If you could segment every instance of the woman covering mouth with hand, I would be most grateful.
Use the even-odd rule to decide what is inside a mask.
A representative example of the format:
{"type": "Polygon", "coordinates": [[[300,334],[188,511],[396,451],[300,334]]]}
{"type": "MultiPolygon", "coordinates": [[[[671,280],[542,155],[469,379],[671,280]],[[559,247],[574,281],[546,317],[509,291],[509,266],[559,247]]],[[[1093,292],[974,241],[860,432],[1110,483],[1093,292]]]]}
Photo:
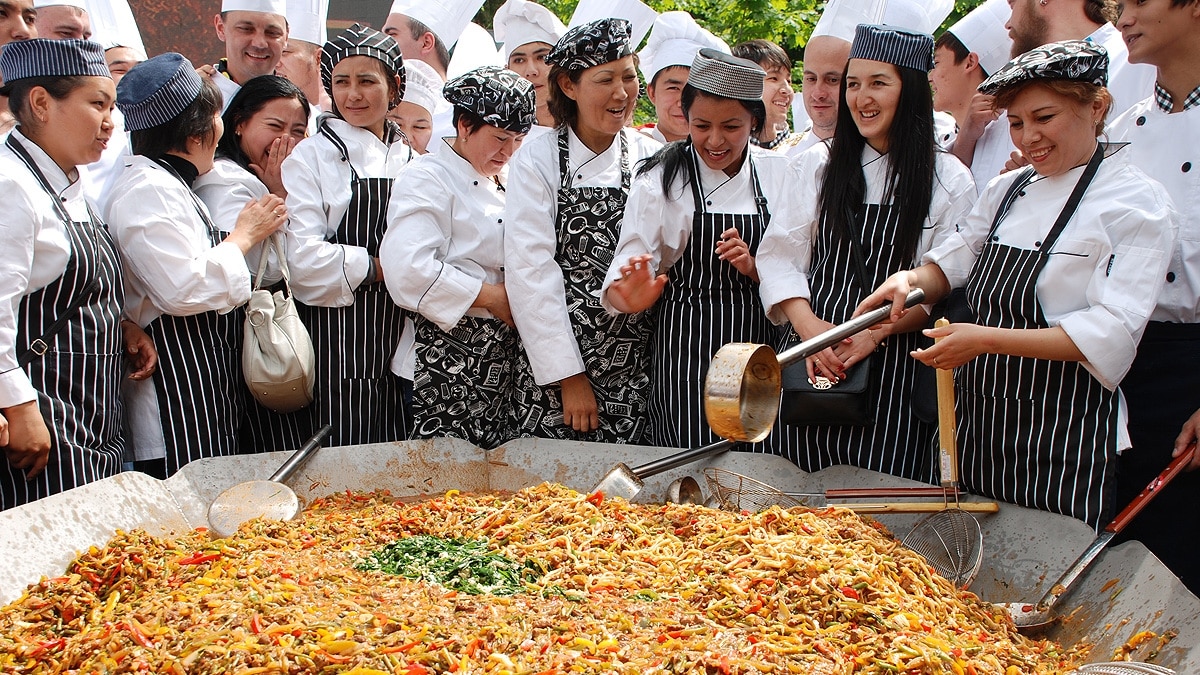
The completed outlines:
{"type": "Polygon", "coordinates": [[[657,304],[657,320],[651,349],[650,426],[649,444],[667,447],[697,447],[719,440],[708,427],[703,405],[703,389],[709,363],[719,347],[730,342],[774,343],[776,331],[760,308],[755,253],[766,228],[804,210],[795,198],[798,181],[784,154],[752,149],[750,138],[761,129],[767,117],[762,100],[764,72],[756,63],[705,48],[695,57],[680,99],[688,126],[689,138],[667,145],[641,166],[631,191],[620,240],[600,300],[615,313],[642,312],[657,304]]]}
{"type": "Polygon", "coordinates": [[[651,331],[650,318],[644,314],[609,316],[597,298],[617,242],[634,165],[661,145],[628,127],[639,93],[636,57],[630,49],[630,23],[622,19],[600,19],[568,31],[547,56],[551,110],[559,127],[524,144],[510,163],[505,214],[505,278],[511,310],[532,366],[532,381],[521,382],[518,404],[525,413],[524,431],[535,436],[636,443],[644,439],[647,384],[645,353],[651,331]]]}
{"type": "Polygon", "coordinates": [[[973,319],[926,332],[942,341],[912,355],[926,364],[957,370],[958,435],[964,485],[972,492],[1081,519],[1094,527],[1110,518],[1116,452],[1129,446],[1122,395],[1117,387],[1133,362],[1138,342],[1163,285],[1176,233],[1175,216],[1164,188],[1129,163],[1128,151],[1098,143],[1112,99],[1106,88],[1108,57],[1104,49],[1083,40],[1047,44],[1015,58],[980,86],[981,93],[995,96],[996,110],[1005,110],[1013,142],[1031,162],[1030,168],[993,178],[957,231],[922,257],[920,267],[894,274],[862,306],[895,299],[914,287],[924,288],[927,301],[935,301],[953,288],[964,287],[973,319]]]}
{"type": "MultiPolygon", "coordinates": [[[[837,127],[831,145],[819,144],[796,157],[794,164],[800,177],[797,187],[806,215],[768,230],[757,252],[763,302],[774,321],[790,321],[793,332],[803,341],[849,319],[854,307],[891,273],[912,267],[926,250],[950,235],[976,196],[970,173],[957,159],[935,148],[932,124],[932,98],[926,75],[932,66],[933,44],[931,36],[902,29],[864,24],[857,27],[842,85],[837,127]]],[[[909,357],[927,317],[914,310],[905,321],[861,333],[807,360],[808,379],[823,377],[836,384],[857,364],[869,359],[879,379],[868,406],[877,413],[873,425],[823,424],[782,426],[771,445],[808,472],[836,464],[848,464],[918,480],[932,481],[931,446],[936,428],[913,414],[911,394],[919,365],[909,357]]]]}

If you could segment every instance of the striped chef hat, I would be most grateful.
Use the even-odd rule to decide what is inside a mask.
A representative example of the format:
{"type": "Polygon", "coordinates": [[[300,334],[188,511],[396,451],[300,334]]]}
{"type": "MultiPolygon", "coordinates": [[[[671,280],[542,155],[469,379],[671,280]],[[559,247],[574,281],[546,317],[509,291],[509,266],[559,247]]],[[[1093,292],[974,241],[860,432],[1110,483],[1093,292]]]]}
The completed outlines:
{"type": "Polygon", "coordinates": [[[861,24],[856,27],[855,35],[849,56],[850,59],[864,59],[889,63],[896,66],[914,69],[927,73],[933,66],[934,41],[930,35],[917,31],[889,26],[861,24]]]}
{"type": "Polygon", "coordinates": [[[5,85],[0,90],[0,94],[7,95],[10,84],[18,80],[34,77],[81,76],[111,77],[106,64],[102,47],[97,43],[88,40],[70,39],[60,40],[46,39],[15,40],[6,44],[0,52],[0,74],[5,85]]]}
{"type": "Polygon", "coordinates": [[[400,80],[398,96],[403,96],[405,85],[405,75],[402,56],[398,45],[392,38],[369,27],[356,23],[323,44],[321,60],[321,74],[323,87],[332,96],[332,71],[341,60],[353,56],[368,56],[382,62],[390,74],[399,76],[400,80]]]}
{"type": "Polygon", "coordinates": [[[688,84],[702,91],[722,97],[746,101],[761,101],[766,73],[760,66],[749,60],[733,56],[712,48],[704,48],[699,51],[692,63],[688,78],[688,84]]]}
{"type": "Polygon", "coordinates": [[[187,108],[201,94],[202,82],[191,63],[179,53],[169,52],[154,57],[135,65],[118,83],[116,104],[124,116],[126,130],[137,131],[151,128],[171,121],[187,108]]]}

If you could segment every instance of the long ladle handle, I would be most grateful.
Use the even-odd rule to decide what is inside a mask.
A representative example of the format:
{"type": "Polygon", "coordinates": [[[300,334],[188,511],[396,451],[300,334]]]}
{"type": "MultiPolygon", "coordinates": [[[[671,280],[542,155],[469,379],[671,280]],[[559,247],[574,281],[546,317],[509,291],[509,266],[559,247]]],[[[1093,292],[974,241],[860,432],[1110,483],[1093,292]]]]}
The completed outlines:
{"type": "Polygon", "coordinates": [[[298,450],[290,456],[286,462],[269,478],[270,481],[283,483],[298,469],[311,458],[314,453],[320,448],[323,441],[332,431],[331,425],[325,425],[298,450]]]}
{"type": "Polygon", "coordinates": [[[1133,519],[1173,478],[1179,474],[1191,459],[1196,450],[1196,445],[1194,441],[1185,452],[1173,459],[1165,469],[1157,476],[1106,526],[1104,530],[1055,583],[1051,585],[1049,590],[1038,603],[1037,609],[1042,610],[1054,605],[1060,596],[1064,595],[1090,564],[1116,535],[1122,531],[1133,519]]]}
{"type": "MultiPolygon", "coordinates": [[[[888,303],[846,322],[835,326],[779,354],[777,358],[779,365],[783,368],[809,357],[887,319],[890,315],[892,304],[888,303]]],[[[906,298],[905,307],[910,308],[920,304],[924,299],[924,291],[918,288],[910,291],[906,298]]]]}
{"type": "Polygon", "coordinates": [[[664,457],[660,459],[632,469],[633,473],[641,480],[713,455],[719,454],[728,450],[738,443],[739,441],[723,440],[706,446],[691,449],[664,457]]]}
{"type": "MultiPolygon", "coordinates": [[[[959,482],[959,468],[957,452],[954,376],[953,368],[936,368],[935,372],[938,407],[939,447],[939,457],[941,472],[941,484],[949,497],[951,489],[957,489],[959,482]]],[[[947,326],[951,323],[944,317],[935,321],[935,329],[947,326]]],[[[935,343],[940,342],[941,338],[936,338],[935,343]]]]}

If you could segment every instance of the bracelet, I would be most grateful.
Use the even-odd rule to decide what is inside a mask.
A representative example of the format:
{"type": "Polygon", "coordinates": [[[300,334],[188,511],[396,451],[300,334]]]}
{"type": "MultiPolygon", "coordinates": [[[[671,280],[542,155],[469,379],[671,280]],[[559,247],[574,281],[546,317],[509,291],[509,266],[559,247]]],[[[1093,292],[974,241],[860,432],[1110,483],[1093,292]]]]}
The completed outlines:
{"type": "Polygon", "coordinates": [[[867,329],[868,334],[874,343],[876,350],[880,345],[880,341],[874,337],[873,329],[867,329]]]}

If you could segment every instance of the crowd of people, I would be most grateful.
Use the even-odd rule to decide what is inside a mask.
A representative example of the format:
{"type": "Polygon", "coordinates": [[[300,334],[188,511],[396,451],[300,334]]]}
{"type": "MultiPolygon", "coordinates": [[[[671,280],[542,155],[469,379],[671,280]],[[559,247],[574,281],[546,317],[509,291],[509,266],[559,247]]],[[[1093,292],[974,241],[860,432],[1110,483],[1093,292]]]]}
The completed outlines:
{"type": "MultiPolygon", "coordinates": [[[[690,448],[718,441],[705,419],[703,386],[712,355],[729,341],[794,346],[872,307],[893,302],[892,318],[807,358],[800,377],[832,388],[869,368],[872,422],[783,421],[753,450],[780,454],[807,472],[842,463],[934,483],[937,420],[922,410],[923,378],[933,369],[954,369],[962,481],[970,492],[1080,519],[1097,529],[1200,433],[1200,263],[1196,240],[1200,165],[1192,172],[1200,116],[1200,0],[1144,0],[1117,8],[1108,0],[989,0],[943,32],[952,3],[908,0],[829,0],[804,50],[799,106],[793,105],[792,62],[784,48],[762,39],[730,46],[685,12],[656,13],[637,0],[583,1],[568,22],[530,0],[509,0],[495,13],[491,35],[471,22],[482,1],[396,2],[378,30],[357,23],[329,39],[322,0],[224,0],[214,23],[227,57],[210,66],[171,52],[152,56],[82,4],[0,0],[0,92],[8,112],[0,155],[0,187],[10,200],[0,217],[0,508],[10,508],[132,468],[165,478],[197,458],[294,449],[328,423],[334,446],[453,436],[487,449],[524,436],[690,448]],[[277,412],[249,393],[242,373],[246,304],[254,288],[287,289],[314,346],[313,401],[299,411],[277,412]],[[643,90],[655,109],[656,123],[631,124],[643,90]],[[923,289],[927,304],[904,311],[902,299],[913,288],[923,289]]],[[[1194,589],[1200,588],[1197,559],[1173,543],[1200,527],[1194,511],[1200,472],[1185,474],[1130,529],[1194,589]]]]}

